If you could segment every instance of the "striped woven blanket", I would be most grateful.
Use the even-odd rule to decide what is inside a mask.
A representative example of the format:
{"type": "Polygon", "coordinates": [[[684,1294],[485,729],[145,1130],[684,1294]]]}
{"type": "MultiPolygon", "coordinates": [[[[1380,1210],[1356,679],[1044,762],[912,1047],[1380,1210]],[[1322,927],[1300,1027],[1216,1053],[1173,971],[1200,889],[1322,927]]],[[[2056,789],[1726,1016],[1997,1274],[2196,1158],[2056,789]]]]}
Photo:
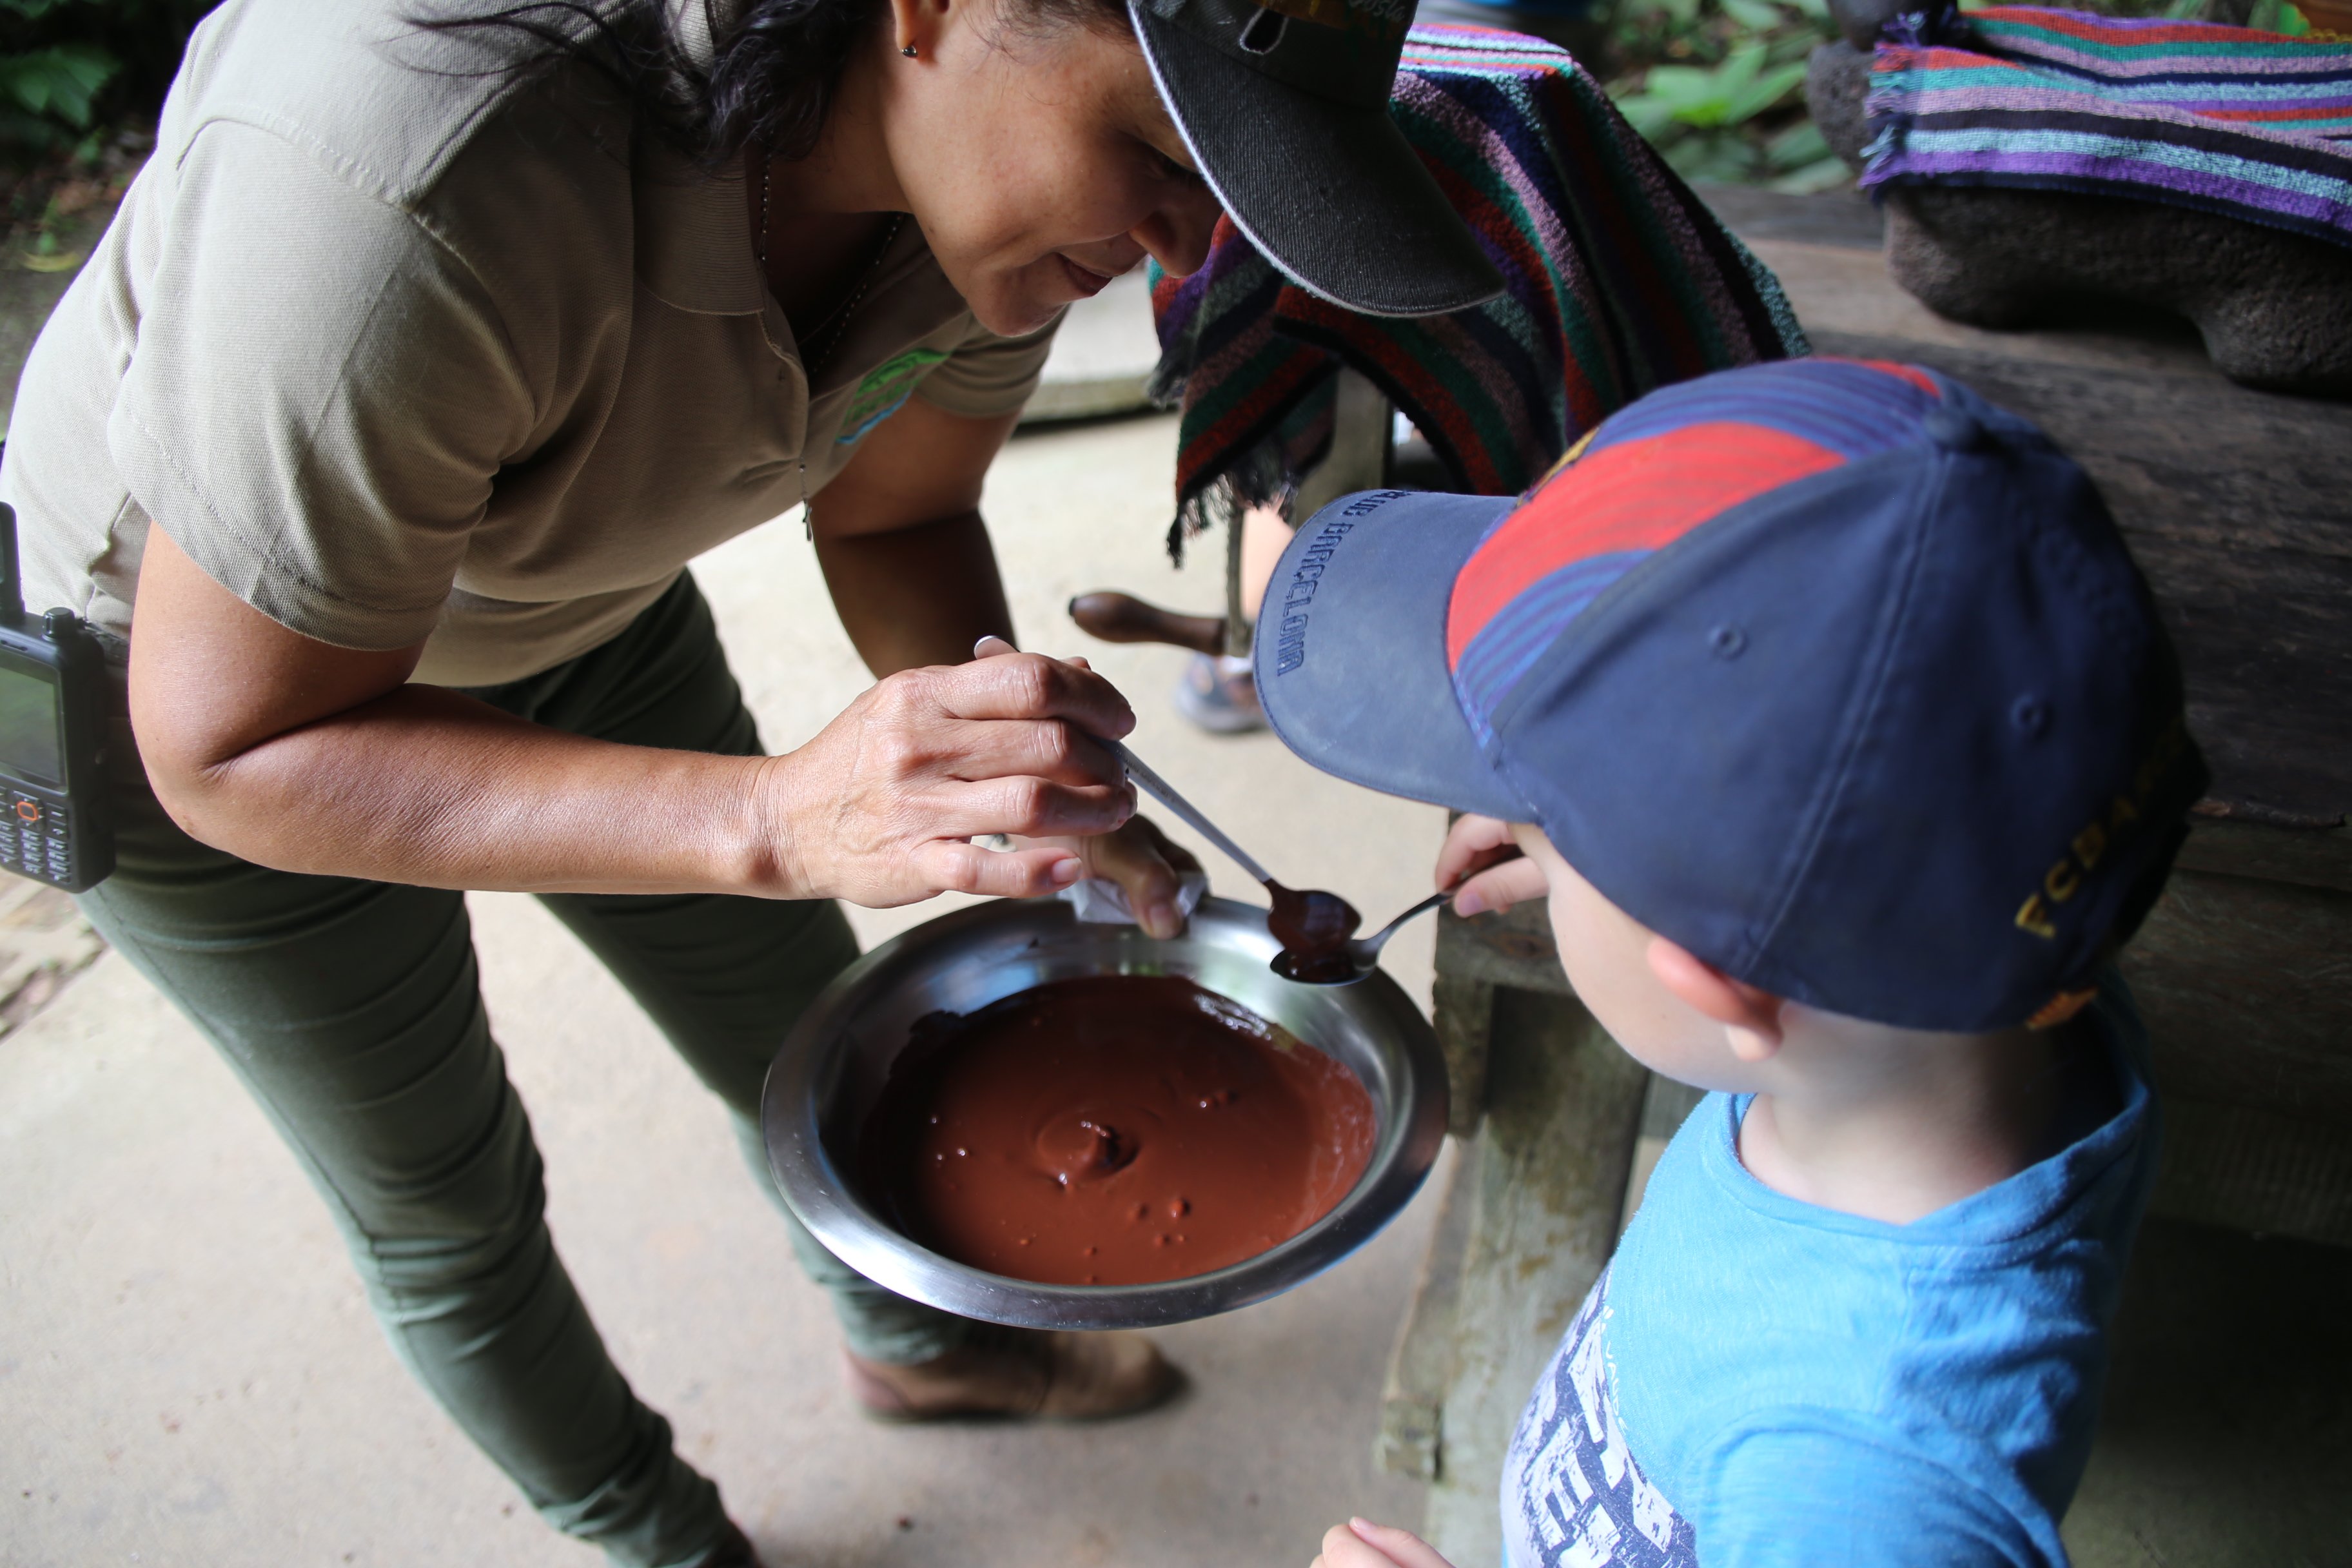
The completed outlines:
{"type": "Polygon", "coordinates": [[[1635,132],[1567,53],[1528,37],[1474,26],[1432,26],[1410,33],[1391,105],[1399,123],[1507,279],[1505,294],[1483,307],[1431,319],[1375,318],[1350,313],[1287,283],[1229,222],[1220,224],[1207,264],[1185,279],[1155,275],[1153,299],[1163,354],[1152,387],[1161,405],[1181,406],[1177,515],[1169,547],[1180,559],[1184,537],[1255,504],[1286,504],[1299,479],[1328,452],[1336,371],[1343,363],[1363,372],[1423,431],[1461,489],[1498,495],[1524,489],[1599,420],[1655,386],[1730,366],[1806,353],[1806,344],[1778,284],[1635,132]]]}
{"type": "Polygon", "coordinates": [[[1936,183],[2077,190],[2188,205],[2352,246],[2352,47],[2213,24],[2110,17],[2059,9],[2002,5],[1962,14],[1948,5],[1895,19],[1875,49],[1867,108],[1872,132],[1862,184],[1936,183]]]}

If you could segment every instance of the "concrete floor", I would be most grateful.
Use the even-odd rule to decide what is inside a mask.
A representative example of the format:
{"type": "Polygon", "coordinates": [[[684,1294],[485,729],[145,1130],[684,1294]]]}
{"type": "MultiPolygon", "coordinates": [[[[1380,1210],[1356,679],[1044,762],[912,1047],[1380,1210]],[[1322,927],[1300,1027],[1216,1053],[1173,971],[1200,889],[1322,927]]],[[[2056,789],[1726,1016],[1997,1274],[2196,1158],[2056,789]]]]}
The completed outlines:
{"type": "Polygon", "coordinates": [[[2063,1532],[2075,1568],[2346,1568],[2352,1563],[2352,1250],[2151,1217],[2137,1237],[2111,1342],[2112,1363],[2096,1444],[2063,1532]]]}
{"type": "MultiPolygon", "coordinates": [[[[1419,1489],[1373,1471],[1369,1457],[1381,1369],[1426,1233],[1428,1197],[1351,1261],[1275,1303],[1164,1333],[1197,1385],[1184,1404],[1133,1424],[1087,1429],[877,1429],[855,1415],[839,1391],[828,1310],[797,1270],[727,1138],[721,1114],[611,980],[528,898],[474,899],[489,1010],[547,1155],[555,1235],[618,1359],[777,1564],[1305,1564],[1323,1528],[1351,1512],[1417,1520],[1419,1489]]],[[[590,1564],[593,1553],[548,1531],[404,1374],[377,1332],[324,1213],[271,1131],[204,1042],[111,953],[0,1046],[0,1562],[20,1568],[92,1564],[590,1564]]],[[[987,504],[1025,642],[1094,656],[1143,714],[1135,747],[1288,880],[1339,889],[1380,919],[1423,891],[1443,815],[1315,776],[1265,736],[1212,742],[1166,709],[1181,655],[1089,646],[1060,612],[1073,592],[1116,585],[1197,609],[1218,603],[1216,552],[1175,574],[1160,546],[1170,499],[1174,424],[1156,417],[1018,437],[992,479],[987,504]]],[[[788,520],[719,550],[697,568],[772,748],[803,740],[866,681],[833,616],[797,522],[788,520]]],[[[1391,969],[1425,1000],[1432,934],[1425,923],[1391,946],[1391,969]]],[[[939,911],[938,904],[854,917],[869,942],[939,911]]],[[[1220,892],[1255,892],[1236,869],[1203,850],[1220,892]]]]}

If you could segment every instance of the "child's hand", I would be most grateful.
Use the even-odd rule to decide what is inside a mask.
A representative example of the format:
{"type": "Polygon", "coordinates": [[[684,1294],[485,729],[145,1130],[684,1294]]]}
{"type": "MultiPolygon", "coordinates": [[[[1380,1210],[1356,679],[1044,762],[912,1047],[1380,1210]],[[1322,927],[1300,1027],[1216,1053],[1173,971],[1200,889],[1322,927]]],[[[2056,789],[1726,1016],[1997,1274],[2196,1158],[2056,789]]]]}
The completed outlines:
{"type": "Polygon", "coordinates": [[[1333,1527],[1327,1532],[1321,1550],[1310,1568],[1452,1568],[1435,1550],[1409,1531],[1355,1518],[1346,1525],[1333,1527]]]}
{"type": "Polygon", "coordinates": [[[1511,826],[1492,817],[1466,814],[1454,823],[1441,851],[1436,868],[1436,886],[1445,889],[1468,875],[1453,900],[1455,912],[1465,918],[1482,912],[1507,909],[1517,902],[1546,896],[1549,883],[1539,863],[1522,855],[1515,841],[1511,826]]]}

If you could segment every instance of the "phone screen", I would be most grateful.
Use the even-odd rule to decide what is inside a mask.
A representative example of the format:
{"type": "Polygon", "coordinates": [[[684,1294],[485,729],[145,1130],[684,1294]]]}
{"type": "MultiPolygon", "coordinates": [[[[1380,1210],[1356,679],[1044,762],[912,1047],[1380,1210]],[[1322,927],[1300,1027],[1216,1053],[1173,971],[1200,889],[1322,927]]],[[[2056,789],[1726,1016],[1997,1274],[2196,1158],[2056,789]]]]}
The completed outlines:
{"type": "Polygon", "coordinates": [[[58,689],[53,681],[0,663],[0,767],[36,782],[57,788],[61,783],[60,743],[58,689]]]}

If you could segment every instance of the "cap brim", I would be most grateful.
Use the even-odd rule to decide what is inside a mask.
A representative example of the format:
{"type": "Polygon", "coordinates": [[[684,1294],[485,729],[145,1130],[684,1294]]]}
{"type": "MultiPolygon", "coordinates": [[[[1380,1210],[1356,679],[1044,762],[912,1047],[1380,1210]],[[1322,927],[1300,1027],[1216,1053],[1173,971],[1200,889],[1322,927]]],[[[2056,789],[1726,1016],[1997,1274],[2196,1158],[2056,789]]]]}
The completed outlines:
{"type": "Polygon", "coordinates": [[[1322,771],[1381,792],[1515,821],[1531,820],[1531,809],[1488,765],[1456,700],[1444,648],[1447,609],[1457,572],[1496,520],[1517,505],[1516,498],[1413,492],[1367,492],[1333,500],[1297,531],[1268,587],[1255,639],[1255,689],[1271,726],[1291,750],[1322,771]]]}
{"type": "Polygon", "coordinates": [[[1228,215],[1256,248],[1299,287],[1353,311],[1378,316],[1421,317],[1467,309],[1499,296],[1504,280],[1385,109],[1368,110],[1343,105],[1276,81],[1138,5],[1129,8],[1155,82],[1197,164],[1228,215]]]}

